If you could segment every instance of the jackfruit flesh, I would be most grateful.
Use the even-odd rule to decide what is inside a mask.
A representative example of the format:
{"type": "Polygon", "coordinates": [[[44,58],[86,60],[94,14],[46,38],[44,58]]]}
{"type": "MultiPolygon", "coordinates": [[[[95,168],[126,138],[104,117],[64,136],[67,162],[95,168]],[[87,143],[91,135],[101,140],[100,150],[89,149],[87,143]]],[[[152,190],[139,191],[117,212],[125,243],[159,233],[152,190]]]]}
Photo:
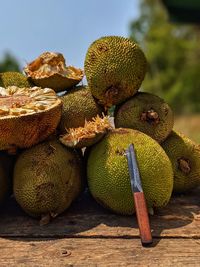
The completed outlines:
{"type": "Polygon", "coordinates": [[[106,132],[112,128],[111,124],[108,117],[105,116],[102,118],[97,115],[98,116],[92,119],[94,120],[87,122],[86,120],[84,127],[73,128],[69,129],[67,134],[66,134],[60,138],[61,143],[69,147],[78,148],[82,148],[87,147],[93,145],[102,139],[106,132]]]}
{"type": "Polygon", "coordinates": [[[119,128],[111,131],[98,143],[91,147],[89,154],[87,165],[87,173],[89,189],[96,200],[105,207],[119,214],[133,214],[134,210],[133,196],[132,194],[127,160],[125,152],[129,145],[133,143],[136,151],[137,161],[142,183],[142,185],[146,200],[149,208],[162,207],[167,204],[171,196],[173,184],[173,173],[171,163],[165,152],[157,142],[145,134],[136,130],[123,128],[119,128]]]}
{"type": "Polygon", "coordinates": [[[125,128],[129,128],[138,130],[150,136],[158,142],[160,143],[165,140],[172,130],[174,123],[174,118],[173,113],[170,107],[164,100],[157,96],[149,93],[140,92],[116,108],[114,121],[117,128],[121,127],[125,128]]]}
{"type": "Polygon", "coordinates": [[[71,66],[66,66],[65,59],[61,53],[45,52],[32,62],[25,67],[24,71],[29,78],[31,78],[35,85],[42,87],[49,87],[53,89],[58,92],[69,88],[79,83],[82,79],[84,74],[82,70],[71,66]]]}
{"type": "Polygon", "coordinates": [[[0,150],[5,150],[10,149],[14,147],[24,148],[29,147],[43,140],[53,133],[57,126],[61,118],[62,104],[61,100],[58,98],[53,90],[48,88],[42,89],[38,87],[26,88],[19,88],[15,86],[11,86],[6,88],[0,87],[0,150]]]}
{"type": "Polygon", "coordinates": [[[174,193],[182,193],[192,189],[200,185],[200,146],[182,134],[174,131],[168,137],[162,144],[162,146],[171,161],[173,167],[174,175],[174,184],[173,189],[174,193]]]}
{"type": "Polygon", "coordinates": [[[147,62],[144,54],[138,45],[133,41],[127,38],[116,36],[107,36],[99,39],[92,43],[88,49],[85,60],[84,69],[88,84],[94,97],[98,99],[101,104],[108,107],[118,104],[124,101],[135,94],[138,90],[144,78],[147,67],[147,62]]]}
{"type": "Polygon", "coordinates": [[[54,217],[61,213],[69,207],[74,199],[76,198],[83,189],[82,164],[82,160],[76,151],[65,147],[56,140],[44,142],[22,152],[18,158],[15,165],[13,182],[14,184],[14,194],[17,201],[24,211],[30,215],[35,217],[39,217],[42,219],[41,223],[44,223],[43,218],[54,217]]]}
{"type": "Polygon", "coordinates": [[[11,86],[16,86],[21,88],[22,87],[31,87],[32,85],[32,84],[28,79],[26,76],[21,73],[17,72],[3,72],[5,73],[0,73],[0,87],[6,87],[4,88],[11,86]]]}
{"type": "Polygon", "coordinates": [[[97,104],[90,91],[88,87],[86,86],[79,86],[71,90],[63,96],[62,95],[61,99],[63,103],[63,108],[61,120],[59,125],[60,133],[64,134],[69,128],[74,128],[83,127],[85,123],[85,121],[90,121],[95,117],[98,115],[102,115],[103,111],[104,111],[102,107],[97,104]]]}

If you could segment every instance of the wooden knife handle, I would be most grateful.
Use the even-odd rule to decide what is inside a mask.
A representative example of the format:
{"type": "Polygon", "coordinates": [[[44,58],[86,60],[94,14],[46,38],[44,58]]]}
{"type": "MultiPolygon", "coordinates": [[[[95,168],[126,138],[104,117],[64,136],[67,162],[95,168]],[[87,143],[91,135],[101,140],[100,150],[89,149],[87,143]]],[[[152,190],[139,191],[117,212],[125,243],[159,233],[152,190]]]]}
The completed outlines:
{"type": "Polygon", "coordinates": [[[150,226],[148,214],[145,198],[143,192],[135,192],[134,195],[134,199],[136,214],[139,227],[140,234],[142,245],[144,245],[144,246],[152,243],[152,238],[150,226]]]}

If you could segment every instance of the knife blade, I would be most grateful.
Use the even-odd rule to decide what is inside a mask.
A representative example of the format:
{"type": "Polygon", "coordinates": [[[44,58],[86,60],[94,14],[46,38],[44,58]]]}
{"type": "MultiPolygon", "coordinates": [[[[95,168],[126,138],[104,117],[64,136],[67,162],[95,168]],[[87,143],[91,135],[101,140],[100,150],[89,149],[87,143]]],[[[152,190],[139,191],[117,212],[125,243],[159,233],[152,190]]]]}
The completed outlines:
{"type": "Polygon", "coordinates": [[[133,195],[135,207],[136,215],[138,223],[140,234],[141,241],[143,246],[146,246],[152,243],[152,238],[149,220],[148,214],[145,197],[143,191],[138,165],[135,151],[134,146],[133,144],[130,144],[126,151],[126,155],[128,163],[128,166],[130,178],[131,187],[133,195]]]}

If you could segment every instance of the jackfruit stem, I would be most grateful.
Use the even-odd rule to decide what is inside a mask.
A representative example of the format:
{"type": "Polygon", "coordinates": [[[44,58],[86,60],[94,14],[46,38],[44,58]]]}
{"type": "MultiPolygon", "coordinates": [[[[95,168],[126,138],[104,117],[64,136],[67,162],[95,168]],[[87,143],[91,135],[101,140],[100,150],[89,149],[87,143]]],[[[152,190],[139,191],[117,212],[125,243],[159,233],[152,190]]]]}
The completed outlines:
{"type": "Polygon", "coordinates": [[[178,167],[182,172],[186,174],[190,173],[191,169],[191,167],[189,163],[189,160],[187,159],[181,158],[179,159],[178,160],[178,167]]]}
{"type": "Polygon", "coordinates": [[[45,225],[49,223],[51,219],[51,215],[48,213],[49,214],[45,214],[41,215],[40,223],[40,227],[41,226],[45,225]]]}
{"type": "Polygon", "coordinates": [[[158,113],[152,109],[148,110],[147,112],[143,112],[141,115],[141,119],[142,121],[146,121],[150,123],[157,124],[158,124],[160,120],[159,117],[158,113]]]}

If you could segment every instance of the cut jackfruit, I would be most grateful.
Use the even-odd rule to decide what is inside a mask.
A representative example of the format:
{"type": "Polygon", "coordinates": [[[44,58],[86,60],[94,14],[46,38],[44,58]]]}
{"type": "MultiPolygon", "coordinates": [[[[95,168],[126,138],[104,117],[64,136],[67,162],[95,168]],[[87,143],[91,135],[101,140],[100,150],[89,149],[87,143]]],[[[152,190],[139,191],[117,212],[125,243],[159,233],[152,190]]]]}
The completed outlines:
{"type": "Polygon", "coordinates": [[[108,130],[112,128],[108,117],[106,117],[100,118],[98,115],[95,119],[94,117],[93,120],[89,122],[86,121],[84,127],[73,128],[69,129],[67,134],[60,138],[60,141],[65,145],[69,147],[78,148],[82,148],[90,146],[96,143],[101,140],[108,130]]]}
{"type": "Polygon", "coordinates": [[[42,89],[38,87],[26,88],[19,88],[15,86],[10,86],[12,87],[4,88],[0,87],[0,150],[8,150],[14,147],[24,148],[29,147],[43,140],[53,133],[57,126],[59,122],[61,117],[62,107],[62,103],[60,99],[56,96],[54,90],[48,88],[42,89]]]}
{"type": "Polygon", "coordinates": [[[32,80],[34,84],[43,88],[48,87],[53,89],[58,92],[65,90],[72,87],[77,84],[82,80],[84,74],[82,70],[71,66],[66,66],[64,56],[60,53],[46,52],[41,54],[38,58],[29,64],[24,68],[25,74],[32,80]]]}

